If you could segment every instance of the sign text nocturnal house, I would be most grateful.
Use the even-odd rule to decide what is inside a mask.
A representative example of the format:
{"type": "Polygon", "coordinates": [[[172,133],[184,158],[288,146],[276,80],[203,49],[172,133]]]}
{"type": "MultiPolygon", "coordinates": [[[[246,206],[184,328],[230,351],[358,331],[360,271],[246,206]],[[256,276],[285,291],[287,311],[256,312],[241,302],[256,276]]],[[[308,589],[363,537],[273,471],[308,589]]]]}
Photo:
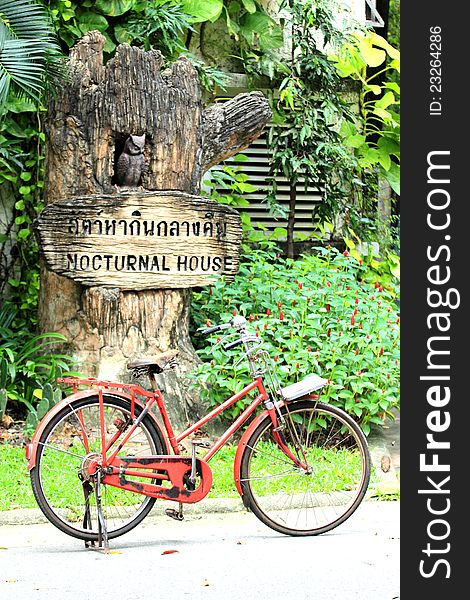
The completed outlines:
{"type": "Polygon", "coordinates": [[[46,207],[39,216],[36,223],[43,255],[48,269],[88,286],[102,285],[132,290],[146,289],[195,287],[213,283],[216,277],[223,274],[230,279],[238,270],[241,233],[241,219],[236,210],[208,199],[176,191],[168,191],[78,197],[68,200],[61,200],[46,207]]]}

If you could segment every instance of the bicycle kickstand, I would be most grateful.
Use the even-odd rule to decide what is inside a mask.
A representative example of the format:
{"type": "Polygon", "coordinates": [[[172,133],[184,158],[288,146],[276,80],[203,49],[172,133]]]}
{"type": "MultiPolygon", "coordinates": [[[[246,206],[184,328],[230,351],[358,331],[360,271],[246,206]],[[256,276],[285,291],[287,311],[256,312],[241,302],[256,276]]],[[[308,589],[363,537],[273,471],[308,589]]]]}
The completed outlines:
{"type": "Polygon", "coordinates": [[[103,514],[101,500],[101,473],[102,472],[98,471],[95,476],[95,488],[96,504],[98,520],[98,548],[103,548],[105,553],[109,553],[109,542],[106,522],[103,514]]]}

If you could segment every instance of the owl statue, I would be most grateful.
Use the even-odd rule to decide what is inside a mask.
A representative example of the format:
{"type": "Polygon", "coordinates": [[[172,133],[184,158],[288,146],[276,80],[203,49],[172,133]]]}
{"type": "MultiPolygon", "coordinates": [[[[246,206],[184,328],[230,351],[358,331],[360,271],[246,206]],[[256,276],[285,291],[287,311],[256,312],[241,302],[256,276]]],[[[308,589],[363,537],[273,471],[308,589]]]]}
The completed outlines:
{"type": "Polygon", "coordinates": [[[116,167],[116,181],[119,186],[136,187],[139,185],[144,168],[144,158],[143,153],[145,142],[145,134],[140,136],[134,135],[130,135],[125,142],[124,148],[118,159],[116,167]]]}

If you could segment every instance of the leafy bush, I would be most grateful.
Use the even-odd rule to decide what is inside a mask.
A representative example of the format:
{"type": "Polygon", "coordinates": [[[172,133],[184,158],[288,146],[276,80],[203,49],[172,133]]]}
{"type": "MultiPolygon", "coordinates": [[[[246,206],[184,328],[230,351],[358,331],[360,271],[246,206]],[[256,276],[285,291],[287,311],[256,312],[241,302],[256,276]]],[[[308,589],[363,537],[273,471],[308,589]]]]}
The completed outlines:
{"type": "MultiPolygon", "coordinates": [[[[196,328],[227,321],[235,314],[241,314],[249,319],[256,334],[262,336],[267,349],[274,359],[282,386],[299,380],[313,372],[327,378],[329,382],[322,392],[322,399],[343,408],[357,419],[367,434],[370,430],[370,423],[382,424],[390,414],[390,409],[399,405],[399,317],[394,299],[398,290],[383,287],[377,280],[373,285],[364,281],[368,268],[346,251],[342,253],[334,248],[315,248],[317,254],[295,260],[282,258],[273,245],[268,248],[254,250],[242,260],[240,271],[233,283],[227,283],[221,278],[211,287],[194,294],[192,313],[194,333],[196,328]]],[[[207,384],[205,393],[211,405],[218,404],[243,387],[249,380],[248,368],[244,364],[234,367],[240,349],[224,350],[217,342],[214,333],[208,340],[194,334],[195,346],[204,364],[196,371],[197,381],[207,384]]],[[[232,418],[245,407],[242,400],[232,407],[232,418]]]]}
{"type": "Polygon", "coordinates": [[[71,357],[50,351],[50,346],[59,342],[67,341],[63,335],[56,333],[33,334],[25,327],[18,327],[15,321],[15,309],[7,304],[0,311],[0,418],[2,418],[8,404],[20,411],[26,413],[26,429],[34,429],[40,419],[59,398],[57,393],[53,392],[51,384],[56,378],[69,373],[73,362],[71,357]]]}

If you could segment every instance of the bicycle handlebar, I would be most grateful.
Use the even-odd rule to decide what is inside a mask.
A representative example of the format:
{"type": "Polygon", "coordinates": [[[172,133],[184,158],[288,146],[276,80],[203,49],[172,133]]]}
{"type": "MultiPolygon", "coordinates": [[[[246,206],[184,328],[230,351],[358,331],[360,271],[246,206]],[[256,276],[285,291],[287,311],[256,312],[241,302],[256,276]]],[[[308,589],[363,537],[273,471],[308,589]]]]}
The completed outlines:
{"type": "Polygon", "coordinates": [[[241,316],[235,316],[230,322],[217,325],[201,330],[201,334],[205,335],[219,331],[224,329],[233,328],[239,331],[244,330],[246,323],[246,319],[241,316]]]}
{"type": "Polygon", "coordinates": [[[241,344],[243,344],[244,340],[241,338],[239,339],[234,341],[227,344],[223,346],[223,349],[226,350],[233,348],[241,344]]]}

